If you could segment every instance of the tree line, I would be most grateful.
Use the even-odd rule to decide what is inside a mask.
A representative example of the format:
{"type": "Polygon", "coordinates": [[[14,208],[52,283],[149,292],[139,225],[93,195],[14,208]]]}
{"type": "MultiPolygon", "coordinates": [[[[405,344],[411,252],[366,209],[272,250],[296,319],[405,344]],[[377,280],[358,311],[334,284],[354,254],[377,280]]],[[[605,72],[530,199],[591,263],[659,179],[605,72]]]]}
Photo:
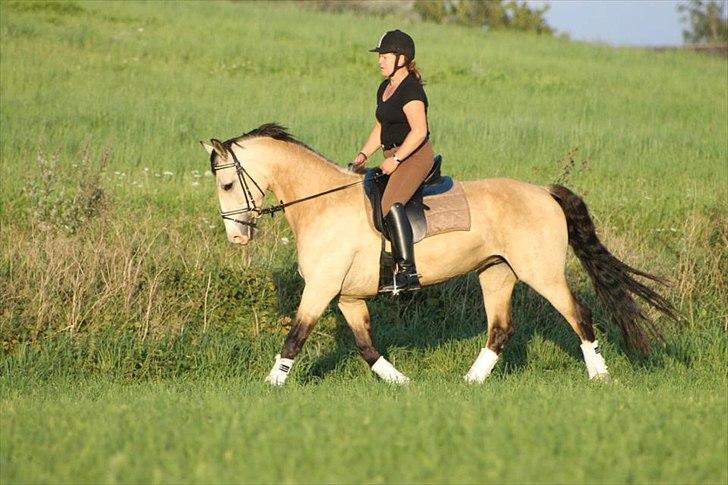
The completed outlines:
{"type": "MultiPolygon", "coordinates": [[[[407,19],[468,26],[488,30],[514,30],[549,35],[554,35],[557,31],[546,21],[546,14],[549,9],[548,2],[540,7],[536,7],[523,0],[409,0],[403,1],[369,0],[299,0],[299,5],[330,11],[356,11],[361,13],[378,15],[395,14],[407,19]]],[[[724,0],[685,0],[676,7],[685,26],[683,33],[684,41],[689,44],[728,44],[728,2],[724,0]]]]}

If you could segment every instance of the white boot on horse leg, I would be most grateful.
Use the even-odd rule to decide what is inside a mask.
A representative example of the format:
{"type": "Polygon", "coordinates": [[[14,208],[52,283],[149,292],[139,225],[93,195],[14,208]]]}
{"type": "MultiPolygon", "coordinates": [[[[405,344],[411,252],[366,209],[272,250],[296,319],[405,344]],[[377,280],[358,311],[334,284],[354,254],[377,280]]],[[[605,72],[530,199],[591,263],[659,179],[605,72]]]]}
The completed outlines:
{"type": "Polygon", "coordinates": [[[595,339],[593,342],[583,341],[580,347],[582,351],[587,369],[588,376],[589,380],[596,381],[610,381],[610,376],[605,361],[598,346],[598,343],[595,339]]]}
{"type": "Polygon", "coordinates": [[[382,356],[372,365],[371,370],[383,380],[392,383],[400,385],[408,384],[411,380],[399,371],[386,359],[382,356]]]}
{"type": "Polygon", "coordinates": [[[281,358],[280,354],[278,354],[273,367],[268,376],[266,377],[265,382],[275,386],[282,386],[285,382],[289,374],[293,364],[293,359],[281,358]]]}
{"type": "Polygon", "coordinates": [[[482,383],[491,373],[498,360],[498,354],[488,348],[482,348],[480,353],[468,372],[464,377],[467,382],[474,383],[482,383]]]}

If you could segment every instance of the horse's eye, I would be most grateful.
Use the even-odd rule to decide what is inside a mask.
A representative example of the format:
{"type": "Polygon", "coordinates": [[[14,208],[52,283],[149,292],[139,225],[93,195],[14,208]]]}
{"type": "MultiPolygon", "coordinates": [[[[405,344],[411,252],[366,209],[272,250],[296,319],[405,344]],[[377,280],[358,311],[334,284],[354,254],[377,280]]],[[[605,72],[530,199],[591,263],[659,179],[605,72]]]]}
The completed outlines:
{"type": "Polygon", "coordinates": [[[222,186],[223,190],[228,191],[231,189],[234,183],[235,182],[232,182],[225,184],[222,186]]]}

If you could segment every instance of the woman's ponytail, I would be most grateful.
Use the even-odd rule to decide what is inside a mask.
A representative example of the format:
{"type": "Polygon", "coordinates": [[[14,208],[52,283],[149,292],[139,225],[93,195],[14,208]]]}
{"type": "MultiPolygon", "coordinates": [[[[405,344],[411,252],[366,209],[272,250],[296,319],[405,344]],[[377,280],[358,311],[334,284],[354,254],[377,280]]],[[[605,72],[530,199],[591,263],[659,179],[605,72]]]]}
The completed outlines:
{"type": "Polygon", "coordinates": [[[409,73],[413,74],[420,83],[424,85],[425,83],[419,70],[416,65],[415,61],[411,61],[407,66],[409,73]]]}

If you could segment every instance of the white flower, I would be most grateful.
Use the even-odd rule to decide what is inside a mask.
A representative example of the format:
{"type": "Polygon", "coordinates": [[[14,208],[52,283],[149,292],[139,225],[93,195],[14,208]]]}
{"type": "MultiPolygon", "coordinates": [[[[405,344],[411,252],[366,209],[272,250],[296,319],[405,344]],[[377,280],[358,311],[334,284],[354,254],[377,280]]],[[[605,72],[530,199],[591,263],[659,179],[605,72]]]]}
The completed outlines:
{"type": "Polygon", "coordinates": [[[285,245],[289,243],[289,239],[286,237],[282,237],[281,240],[281,242],[285,245]]]}

